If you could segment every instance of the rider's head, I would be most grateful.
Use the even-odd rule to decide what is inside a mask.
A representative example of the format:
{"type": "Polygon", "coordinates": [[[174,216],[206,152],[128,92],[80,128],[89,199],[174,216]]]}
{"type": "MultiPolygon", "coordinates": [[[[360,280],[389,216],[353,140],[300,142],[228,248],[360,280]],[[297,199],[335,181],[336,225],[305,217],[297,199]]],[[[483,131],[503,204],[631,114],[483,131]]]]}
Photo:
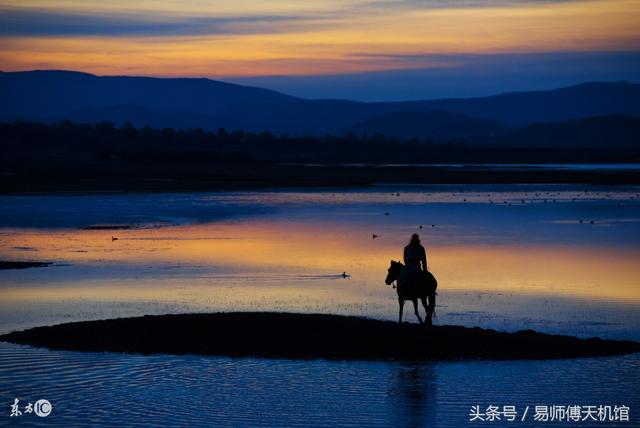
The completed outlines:
{"type": "Polygon", "coordinates": [[[414,233],[411,237],[410,244],[418,244],[420,243],[420,239],[418,234],[416,233],[414,233]]]}

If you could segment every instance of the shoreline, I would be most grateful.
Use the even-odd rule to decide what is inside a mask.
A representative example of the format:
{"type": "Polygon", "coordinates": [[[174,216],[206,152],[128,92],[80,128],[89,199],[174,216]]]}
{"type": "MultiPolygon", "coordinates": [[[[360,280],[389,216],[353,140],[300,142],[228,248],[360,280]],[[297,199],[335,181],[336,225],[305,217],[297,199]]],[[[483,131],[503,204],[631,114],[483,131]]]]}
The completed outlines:
{"type": "Polygon", "coordinates": [[[415,324],[376,320],[352,316],[271,312],[233,312],[229,313],[200,313],[161,315],[76,322],[33,328],[0,336],[0,341],[58,350],[93,352],[116,352],[149,355],[156,354],[195,355],[300,359],[353,360],[529,360],[623,355],[640,351],[640,342],[594,338],[582,339],[570,336],[545,334],[527,330],[509,333],[486,329],[444,325],[430,328],[415,324]]]}
{"type": "Polygon", "coordinates": [[[339,184],[315,185],[283,184],[279,186],[270,186],[258,184],[233,187],[189,188],[174,188],[170,187],[150,189],[113,189],[107,190],[81,189],[35,191],[29,191],[6,193],[0,192],[0,197],[5,196],[80,196],[103,195],[161,194],[165,193],[188,194],[209,194],[219,192],[259,192],[320,191],[324,192],[334,190],[339,191],[346,190],[392,188],[411,188],[459,186],[467,187],[472,186],[524,186],[531,187],[563,186],[573,188],[591,188],[603,191],[618,187],[640,187],[640,183],[615,183],[569,182],[564,181],[552,182],[436,182],[408,182],[404,181],[390,182],[386,181],[360,184],[339,184]]]}
{"type": "Polygon", "coordinates": [[[64,175],[59,173],[65,166],[56,167],[52,165],[30,171],[17,171],[4,174],[0,191],[0,195],[25,195],[155,193],[175,192],[179,193],[242,190],[249,190],[334,188],[339,189],[376,186],[380,184],[413,185],[505,185],[531,184],[548,185],[552,184],[608,186],[621,185],[640,186],[640,170],[579,170],[549,169],[517,170],[448,166],[342,166],[330,165],[321,167],[307,166],[286,166],[265,162],[227,162],[190,165],[194,168],[175,167],[160,171],[162,165],[142,169],[130,168],[106,168],[102,165],[81,170],[67,169],[64,175]]]}

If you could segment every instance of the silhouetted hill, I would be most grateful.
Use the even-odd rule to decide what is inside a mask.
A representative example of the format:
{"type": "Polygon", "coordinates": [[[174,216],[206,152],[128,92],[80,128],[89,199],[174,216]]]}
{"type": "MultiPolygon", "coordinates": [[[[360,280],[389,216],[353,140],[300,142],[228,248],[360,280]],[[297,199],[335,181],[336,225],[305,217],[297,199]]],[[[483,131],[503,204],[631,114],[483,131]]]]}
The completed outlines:
{"type": "MultiPolygon", "coordinates": [[[[91,121],[109,120],[119,124],[129,121],[138,125],[149,125],[159,127],[199,127],[205,129],[225,128],[229,130],[239,129],[254,132],[268,131],[296,135],[320,135],[339,132],[379,116],[400,112],[413,113],[425,113],[436,110],[497,122],[513,127],[523,126],[539,122],[570,120],[609,114],[640,115],[640,85],[624,82],[609,83],[603,82],[590,83],[548,91],[510,93],[487,97],[468,99],[446,99],[421,101],[368,103],[339,100],[306,100],[263,89],[230,84],[206,79],[184,78],[155,78],[118,76],[100,77],[84,73],[64,71],[31,71],[27,72],[0,72],[0,119],[7,120],[21,119],[55,121],[67,118],[91,121]]],[[[395,129],[394,131],[408,137],[406,130],[395,129]]]]}
{"type": "Polygon", "coordinates": [[[612,149],[640,149],[640,118],[621,115],[605,115],[586,119],[561,122],[543,123],[530,125],[504,134],[496,138],[496,145],[510,147],[548,149],[546,148],[581,149],[607,148],[612,149]]]}
{"type": "Polygon", "coordinates": [[[421,109],[440,110],[501,122],[512,127],[518,127],[540,122],[556,122],[612,114],[640,116],[640,85],[622,81],[623,82],[592,82],[553,90],[509,93],[486,97],[467,99],[450,99],[423,101],[404,103],[408,111],[421,109]]]}
{"type": "Polygon", "coordinates": [[[291,103],[275,104],[268,110],[259,105],[234,105],[219,114],[220,122],[232,124],[232,128],[239,127],[238,118],[243,117],[244,129],[256,131],[267,129],[275,133],[313,134],[336,133],[374,117],[394,112],[427,112],[436,110],[449,112],[501,123],[511,127],[518,127],[541,122],[570,120],[610,114],[620,114],[640,116],[640,85],[623,82],[610,83],[603,82],[585,84],[548,91],[510,93],[487,97],[467,99],[449,99],[403,102],[366,103],[339,100],[315,100],[311,101],[297,100],[291,103]]]}
{"type": "Polygon", "coordinates": [[[509,128],[495,121],[490,121],[442,111],[430,111],[428,112],[393,112],[368,119],[345,130],[347,132],[352,132],[360,135],[365,134],[371,135],[376,133],[404,138],[432,138],[436,139],[447,138],[465,138],[494,135],[506,132],[509,128]]]}
{"type": "Polygon", "coordinates": [[[121,105],[135,104],[162,112],[171,112],[192,113],[200,115],[214,115],[234,103],[281,103],[296,99],[277,92],[262,89],[220,82],[208,79],[190,78],[161,78],[114,76],[100,77],[85,73],[66,71],[30,71],[28,72],[8,72],[0,73],[0,91],[3,95],[0,105],[0,118],[61,117],[73,111],[93,107],[111,107],[121,105]]]}

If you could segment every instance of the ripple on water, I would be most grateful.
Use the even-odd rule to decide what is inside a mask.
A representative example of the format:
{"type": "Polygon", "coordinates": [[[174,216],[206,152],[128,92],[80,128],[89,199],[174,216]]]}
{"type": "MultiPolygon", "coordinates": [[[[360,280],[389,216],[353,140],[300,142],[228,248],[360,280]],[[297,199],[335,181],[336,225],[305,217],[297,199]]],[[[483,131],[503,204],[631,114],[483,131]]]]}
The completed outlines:
{"type": "MultiPolygon", "coordinates": [[[[471,405],[567,405],[627,404],[632,410],[640,407],[640,356],[549,361],[408,363],[340,361],[303,361],[158,355],[150,356],[103,353],[60,352],[2,343],[0,347],[0,389],[3,403],[9,406],[15,396],[23,402],[45,398],[53,403],[54,412],[46,421],[48,426],[80,427],[85,426],[423,426],[454,427],[466,425],[471,405]]],[[[34,422],[35,415],[23,415],[21,422],[34,422]]]]}

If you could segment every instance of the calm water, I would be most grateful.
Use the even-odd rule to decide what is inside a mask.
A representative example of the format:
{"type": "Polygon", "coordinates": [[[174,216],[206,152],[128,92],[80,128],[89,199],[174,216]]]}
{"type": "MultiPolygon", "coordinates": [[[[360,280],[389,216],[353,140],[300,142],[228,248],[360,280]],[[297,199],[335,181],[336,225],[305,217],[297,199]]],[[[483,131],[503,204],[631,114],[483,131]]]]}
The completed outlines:
{"type": "Polygon", "coordinates": [[[465,163],[455,164],[451,163],[437,164],[431,163],[425,164],[407,163],[385,164],[359,163],[326,164],[310,163],[295,163],[292,165],[301,165],[317,167],[330,166],[328,165],[351,167],[382,167],[386,168],[393,167],[401,168],[408,167],[431,168],[435,167],[442,168],[472,168],[496,170],[550,170],[573,171],[589,171],[593,172],[610,171],[640,171],[640,163],[609,163],[587,164],[583,163],[577,164],[517,164],[475,163],[465,163]]]}
{"type": "MultiPolygon", "coordinates": [[[[394,291],[383,282],[390,259],[400,259],[402,247],[412,232],[420,233],[427,249],[429,265],[440,281],[436,323],[496,328],[511,331],[529,327],[546,332],[640,340],[640,187],[547,186],[381,186],[368,189],[187,194],[0,197],[0,260],[52,260],[52,267],[0,271],[0,332],[73,320],[178,312],[250,310],[275,310],[353,314],[394,320],[398,311],[394,291]],[[127,229],[101,230],[106,224],[127,229]]],[[[536,362],[453,362],[428,364],[265,360],[56,352],[0,343],[0,424],[87,425],[292,426],[297,425],[466,426],[471,405],[516,405],[518,410],[537,405],[630,405],[631,426],[640,426],[636,415],[640,406],[640,356],[536,362]],[[14,398],[31,402],[44,397],[54,404],[54,413],[45,419],[30,415],[8,418],[14,398]]]]}

